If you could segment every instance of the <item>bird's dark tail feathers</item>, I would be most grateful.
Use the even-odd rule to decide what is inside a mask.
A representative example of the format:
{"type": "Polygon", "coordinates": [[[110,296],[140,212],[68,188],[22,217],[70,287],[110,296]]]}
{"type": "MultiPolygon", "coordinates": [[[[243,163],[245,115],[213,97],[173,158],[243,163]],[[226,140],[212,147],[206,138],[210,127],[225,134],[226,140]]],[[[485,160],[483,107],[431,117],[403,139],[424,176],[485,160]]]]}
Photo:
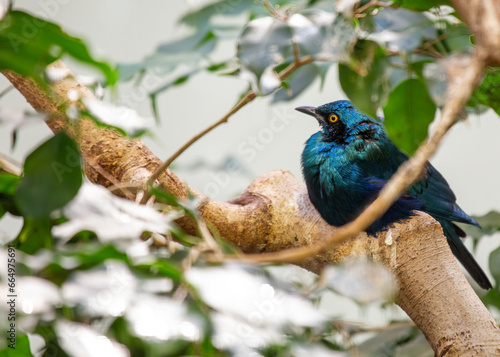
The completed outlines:
{"type": "Polygon", "coordinates": [[[471,254],[467,249],[459,236],[462,230],[449,221],[444,222],[440,222],[452,252],[471,276],[478,284],[482,288],[487,290],[493,288],[491,283],[482,269],[471,254]]]}

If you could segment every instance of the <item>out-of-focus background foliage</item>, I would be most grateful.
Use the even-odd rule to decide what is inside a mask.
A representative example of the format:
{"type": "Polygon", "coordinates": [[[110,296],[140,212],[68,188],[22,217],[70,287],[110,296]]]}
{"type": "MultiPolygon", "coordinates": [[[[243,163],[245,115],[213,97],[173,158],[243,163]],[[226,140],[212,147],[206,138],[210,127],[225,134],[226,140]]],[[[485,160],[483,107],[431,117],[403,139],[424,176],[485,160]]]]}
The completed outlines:
{"type": "MultiPolygon", "coordinates": [[[[171,167],[181,179],[214,199],[225,200],[237,195],[257,176],[273,169],[287,169],[300,178],[300,155],[305,140],[318,129],[316,122],[292,110],[299,105],[318,105],[347,97],[370,115],[383,115],[388,132],[401,148],[411,154],[427,134],[428,127],[443,105],[446,77],[440,61],[472,49],[474,39],[446,1],[434,8],[425,1],[378,2],[282,0],[269,3],[251,0],[191,1],[85,1],[41,0],[37,2],[16,0],[0,23],[0,68],[38,77],[42,85],[63,78],[66,73],[44,72],[44,66],[59,57],[107,104],[85,103],[90,114],[101,124],[114,126],[130,136],[140,135],[157,156],[165,159],[192,136],[224,115],[248,89],[253,88],[260,96],[184,153],[171,167]],[[294,60],[294,46],[300,56],[312,56],[317,60],[298,69],[282,83],[275,76],[294,60]]],[[[178,203],[166,194],[158,193],[161,203],[176,207],[167,216],[114,199],[106,191],[82,182],[80,170],[72,170],[62,186],[48,163],[65,163],[68,147],[74,155],[74,169],[80,160],[72,140],[62,134],[54,136],[14,89],[0,97],[0,154],[23,165],[24,179],[1,172],[0,237],[4,245],[16,238],[17,339],[16,352],[0,344],[10,354],[90,356],[107,353],[118,356],[215,355],[315,356],[356,353],[360,356],[433,356],[430,348],[402,311],[390,302],[393,282],[383,269],[365,261],[327,269],[322,280],[298,267],[257,267],[238,265],[211,267],[190,258],[201,239],[180,232],[170,221],[183,213],[198,221],[192,202],[178,203]],[[178,241],[159,249],[137,239],[143,231],[168,232],[178,241]],[[134,219],[125,227],[117,217],[139,211],[149,220],[134,219]]],[[[496,239],[499,224],[500,207],[500,172],[496,158],[499,151],[499,74],[491,69],[467,106],[468,119],[454,126],[433,162],[448,180],[464,210],[478,218],[484,231],[471,231],[478,260],[498,284],[500,256],[496,239]]],[[[496,315],[500,304],[498,285],[483,298],[496,315]]],[[[1,265],[3,293],[7,294],[9,277],[6,263],[1,265]]],[[[0,92],[9,88],[9,82],[0,78],[0,92]]],[[[80,113],[69,106],[68,114],[77,119],[80,113]]],[[[6,262],[10,252],[5,247],[2,252],[6,262]]],[[[221,250],[232,250],[221,242],[221,250]]]]}

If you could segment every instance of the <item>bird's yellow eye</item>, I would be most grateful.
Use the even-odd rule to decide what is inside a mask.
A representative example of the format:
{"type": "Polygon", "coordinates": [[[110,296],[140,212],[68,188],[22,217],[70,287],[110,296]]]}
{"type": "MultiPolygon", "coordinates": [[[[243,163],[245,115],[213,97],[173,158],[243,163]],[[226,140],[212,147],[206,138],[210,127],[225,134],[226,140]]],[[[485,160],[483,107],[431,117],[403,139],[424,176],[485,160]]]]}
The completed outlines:
{"type": "Polygon", "coordinates": [[[337,122],[339,118],[338,115],[334,114],[330,114],[329,119],[330,122],[333,123],[337,122]]]}

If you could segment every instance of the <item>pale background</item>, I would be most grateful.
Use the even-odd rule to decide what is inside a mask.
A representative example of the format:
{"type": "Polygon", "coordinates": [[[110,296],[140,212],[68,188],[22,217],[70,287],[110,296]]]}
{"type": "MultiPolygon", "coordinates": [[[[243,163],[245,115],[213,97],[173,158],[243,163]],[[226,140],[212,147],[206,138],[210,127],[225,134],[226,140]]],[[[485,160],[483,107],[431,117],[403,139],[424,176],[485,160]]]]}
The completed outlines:
{"type": "MultiPolygon", "coordinates": [[[[305,140],[319,129],[315,120],[293,110],[296,106],[305,105],[315,106],[346,97],[338,84],[336,66],[332,66],[323,91],[319,92],[319,82],[313,83],[308,91],[289,103],[271,106],[269,99],[259,98],[232,117],[229,122],[208,135],[193,146],[175,162],[174,169],[179,176],[193,187],[222,201],[236,196],[257,176],[274,169],[288,169],[301,181],[300,156],[305,140]],[[225,168],[228,159],[237,161],[243,168],[238,172],[228,172],[225,168]]],[[[190,30],[175,22],[184,12],[200,6],[207,1],[193,0],[148,1],[124,0],[119,1],[103,0],[72,1],[68,0],[17,0],[14,8],[22,9],[57,23],[71,35],[82,37],[94,53],[112,62],[129,63],[139,61],[156,50],[158,44],[181,37],[190,30]]],[[[500,170],[499,166],[500,140],[500,120],[492,111],[480,116],[471,116],[469,121],[455,126],[447,136],[433,163],[447,179],[457,196],[459,204],[468,214],[481,215],[493,209],[500,210],[500,170]]],[[[192,136],[225,114],[248,86],[242,79],[199,74],[184,85],[163,93],[158,98],[162,125],[154,130],[155,138],[144,138],[147,144],[158,157],[165,159],[192,136]]],[[[20,132],[15,150],[10,150],[10,136],[0,127],[0,152],[21,162],[36,147],[52,135],[43,122],[23,128],[20,132]]],[[[337,299],[325,307],[347,318],[380,323],[402,315],[397,308],[381,311],[375,308],[359,309],[348,299],[337,299]]],[[[150,105],[147,96],[140,96],[141,88],[135,90],[137,100],[130,99],[130,84],[120,86],[119,97],[122,102],[136,109],[144,116],[151,116],[150,105]]],[[[15,237],[20,228],[20,222],[10,217],[0,220],[0,239],[5,242],[15,237]]],[[[481,265],[486,269],[488,252],[500,243],[500,234],[481,241],[476,255],[481,265]]],[[[0,100],[1,107],[30,108],[17,92],[13,91],[0,100]]],[[[217,60],[225,59],[235,52],[235,43],[226,40],[213,56],[217,60]]],[[[76,73],[92,73],[87,69],[69,60],[68,63],[76,73]]],[[[0,91],[9,85],[3,76],[0,80],[0,91]]],[[[164,79],[157,82],[158,86],[168,81],[164,79]]]]}

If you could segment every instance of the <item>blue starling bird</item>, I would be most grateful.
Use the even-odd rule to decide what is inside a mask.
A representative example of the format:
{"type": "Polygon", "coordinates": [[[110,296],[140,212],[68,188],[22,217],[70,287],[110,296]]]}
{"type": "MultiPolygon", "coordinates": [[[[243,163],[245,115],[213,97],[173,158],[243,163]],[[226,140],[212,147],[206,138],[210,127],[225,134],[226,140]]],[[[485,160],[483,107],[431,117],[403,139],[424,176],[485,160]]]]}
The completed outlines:
{"type": "MultiPolygon", "coordinates": [[[[302,169],[308,191],[309,198],[324,220],[331,225],[340,226],[354,219],[369,204],[375,199],[382,188],[402,163],[409,159],[407,155],[400,151],[387,135],[383,125],[355,108],[351,102],[343,100],[322,105],[316,108],[304,106],[295,109],[316,118],[322,129],[307,140],[302,156],[302,169]]],[[[456,198],[445,179],[429,162],[423,177],[406,191],[389,209],[383,216],[372,224],[366,231],[370,234],[386,229],[393,223],[411,216],[413,210],[425,211],[440,223],[452,252],[478,284],[485,289],[491,289],[492,285],[486,275],[462,242],[461,237],[465,237],[465,232],[452,221],[479,226],[477,222],[463,211],[456,203],[456,198]]]]}

